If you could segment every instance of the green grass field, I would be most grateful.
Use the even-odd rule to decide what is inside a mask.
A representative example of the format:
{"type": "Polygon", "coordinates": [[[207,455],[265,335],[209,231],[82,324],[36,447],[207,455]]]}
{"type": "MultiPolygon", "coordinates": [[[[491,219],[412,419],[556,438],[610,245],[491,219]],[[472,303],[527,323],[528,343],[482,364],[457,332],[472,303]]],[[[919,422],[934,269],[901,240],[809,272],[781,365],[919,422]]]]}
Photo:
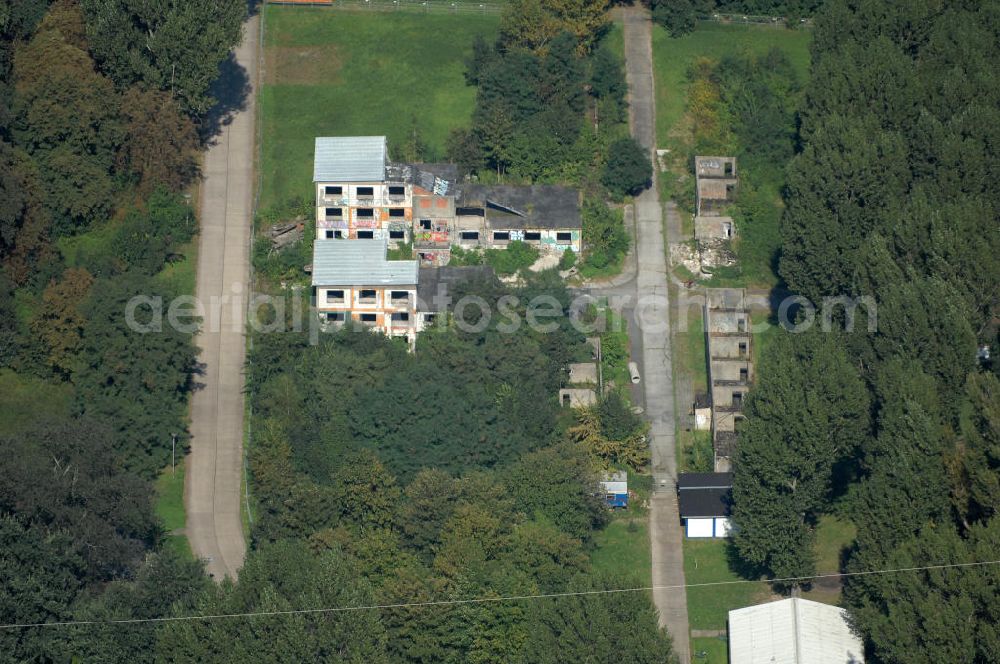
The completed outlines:
{"type": "Polygon", "coordinates": [[[646,518],[616,518],[603,530],[595,534],[596,548],[591,555],[591,562],[593,571],[623,576],[642,586],[652,586],[652,576],[650,543],[646,518]]]}
{"type": "Polygon", "coordinates": [[[692,661],[698,664],[728,664],[728,646],[725,640],[718,638],[694,638],[691,642],[692,661]]]}
{"type": "MultiPolygon", "coordinates": [[[[726,629],[728,610],[748,606],[766,601],[769,595],[769,586],[763,583],[748,582],[704,587],[689,587],[687,591],[689,623],[691,629],[714,630],[726,629]]],[[[685,539],[683,544],[685,577],[688,584],[694,584],[744,580],[730,569],[727,550],[730,544],[727,540],[713,539],[685,539]]]]}
{"type": "Polygon", "coordinates": [[[262,130],[261,162],[262,176],[261,205],[262,210],[289,199],[310,196],[314,137],[321,135],[387,135],[391,146],[401,144],[415,118],[431,153],[441,155],[449,130],[469,125],[476,89],[465,85],[463,72],[475,35],[482,34],[492,41],[499,21],[496,16],[389,13],[368,14],[313,8],[268,5],[265,9],[265,61],[260,99],[262,130]]]}
{"type": "Polygon", "coordinates": [[[703,21],[692,33],[676,39],[670,38],[663,28],[656,26],[653,33],[654,73],[656,84],[657,140],[660,145],[667,145],[671,130],[684,113],[688,83],[687,72],[691,64],[699,57],[719,58],[727,54],[744,52],[763,53],[773,47],[783,48],[804,82],[808,75],[811,32],[807,30],[791,30],[768,27],[723,25],[703,21]]]}

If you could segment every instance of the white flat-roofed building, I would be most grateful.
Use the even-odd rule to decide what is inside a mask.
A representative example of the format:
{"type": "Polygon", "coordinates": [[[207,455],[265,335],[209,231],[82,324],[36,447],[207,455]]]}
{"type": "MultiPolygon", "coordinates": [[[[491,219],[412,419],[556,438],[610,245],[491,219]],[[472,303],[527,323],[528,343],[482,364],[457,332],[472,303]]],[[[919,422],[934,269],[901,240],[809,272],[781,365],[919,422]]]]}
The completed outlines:
{"type": "Polygon", "coordinates": [[[838,607],[799,598],[791,598],[730,611],[728,615],[730,664],[864,664],[863,642],[851,631],[846,619],[846,612],[838,607]]]}

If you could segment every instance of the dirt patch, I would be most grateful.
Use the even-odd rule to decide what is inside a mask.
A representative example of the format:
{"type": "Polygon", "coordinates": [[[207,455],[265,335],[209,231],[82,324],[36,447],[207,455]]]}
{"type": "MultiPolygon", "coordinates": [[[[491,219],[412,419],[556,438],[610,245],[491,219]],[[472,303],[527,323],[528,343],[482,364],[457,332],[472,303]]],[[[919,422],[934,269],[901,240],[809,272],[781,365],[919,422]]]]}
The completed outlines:
{"type": "Polygon", "coordinates": [[[341,82],[340,74],[342,63],[338,47],[332,46],[291,47],[273,47],[266,49],[264,82],[271,85],[278,84],[332,84],[341,82]]]}

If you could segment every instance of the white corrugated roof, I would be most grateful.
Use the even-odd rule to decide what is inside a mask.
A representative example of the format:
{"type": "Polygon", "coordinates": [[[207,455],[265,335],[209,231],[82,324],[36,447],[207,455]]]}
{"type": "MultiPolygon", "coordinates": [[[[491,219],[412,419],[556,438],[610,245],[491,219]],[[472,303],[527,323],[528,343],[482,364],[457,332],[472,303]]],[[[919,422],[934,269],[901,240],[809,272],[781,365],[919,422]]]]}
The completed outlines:
{"type": "Polygon", "coordinates": [[[361,136],[359,137],[316,137],[315,142],[314,169],[314,182],[384,182],[387,160],[387,145],[385,136],[361,136]]]}
{"type": "Polygon", "coordinates": [[[851,632],[846,620],[846,612],[840,608],[799,598],[798,597],[729,611],[729,638],[730,664],[862,664],[864,660],[862,642],[851,632]]]}
{"type": "Polygon", "coordinates": [[[418,263],[414,260],[386,260],[387,244],[385,239],[364,240],[317,239],[314,243],[312,275],[312,285],[321,287],[342,286],[417,285],[418,263]]]}

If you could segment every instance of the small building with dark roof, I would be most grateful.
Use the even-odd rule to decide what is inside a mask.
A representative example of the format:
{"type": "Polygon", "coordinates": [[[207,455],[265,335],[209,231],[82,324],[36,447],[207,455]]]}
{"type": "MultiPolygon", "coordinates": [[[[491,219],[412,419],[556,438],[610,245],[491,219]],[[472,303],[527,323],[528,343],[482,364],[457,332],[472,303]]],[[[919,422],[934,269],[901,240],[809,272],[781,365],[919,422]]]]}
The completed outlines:
{"type": "Polygon", "coordinates": [[[502,248],[512,241],[519,240],[559,253],[568,248],[576,252],[581,251],[582,223],[579,191],[570,187],[551,185],[462,185],[456,200],[456,228],[458,244],[465,246],[485,246],[502,248]]]}
{"type": "Polygon", "coordinates": [[[687,537],[698,538],[721,538],[730,535],[730,526],[732,481],[733,473],[680,473],[677,482],[679,513],[687,537]]]}

